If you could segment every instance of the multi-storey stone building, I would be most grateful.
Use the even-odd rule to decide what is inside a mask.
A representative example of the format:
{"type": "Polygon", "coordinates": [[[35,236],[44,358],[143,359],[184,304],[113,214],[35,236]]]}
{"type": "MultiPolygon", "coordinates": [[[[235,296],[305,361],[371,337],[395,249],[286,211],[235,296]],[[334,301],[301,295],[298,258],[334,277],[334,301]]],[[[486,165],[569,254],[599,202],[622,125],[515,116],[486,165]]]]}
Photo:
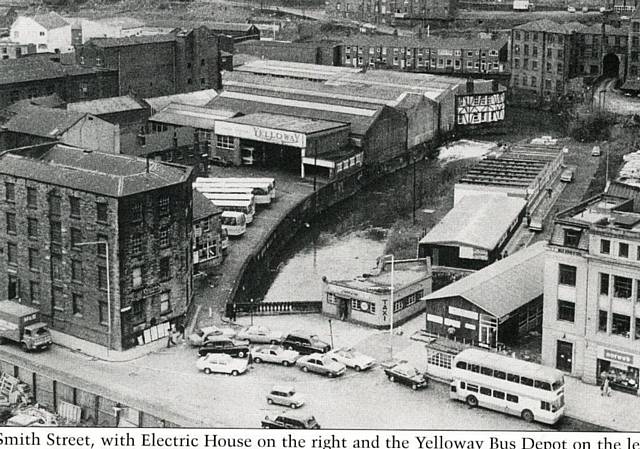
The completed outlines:
{"type": "Polygon", "coordinates": [[[190,168],[130,157],[96,152],[63,145],[46,144],[4,153],[0,158],[0,235],[0,284],[4,290],[3,297],[39,308],[52,329],[105,346],[110,342],[112,349],[122,350],[160,338],[165,335],[170,323],[180,320],[186,312],[192,296],[192,177],[190,168]]]}
{"type": "Polygon", "coordinates": [[[628,69],[625,82],[622,87],[624,89],[639,91],[640,89],[640,10],[635,11],[630,20],[628,43],[627,63],[628,69]]]}
{"type": "Polygon", "coordinates": [[[457,11],[457,0],[327,0],[326,5],[326,11],[329,16],[344,18],[367,22],[389,24],[410,24],[449,20],[455,18],[457,11]]]}
{"type": "Polygon", "coordinates": [[[611,384],[615,388],[637,395],[639,383],[640,357],[640,190],[614,182],[607,192],[562,212],[555,219],[545,262],[542,360],[544,364],[558,368],[589,383],[601,383],[604,372],[612,376],[611,384]]]}

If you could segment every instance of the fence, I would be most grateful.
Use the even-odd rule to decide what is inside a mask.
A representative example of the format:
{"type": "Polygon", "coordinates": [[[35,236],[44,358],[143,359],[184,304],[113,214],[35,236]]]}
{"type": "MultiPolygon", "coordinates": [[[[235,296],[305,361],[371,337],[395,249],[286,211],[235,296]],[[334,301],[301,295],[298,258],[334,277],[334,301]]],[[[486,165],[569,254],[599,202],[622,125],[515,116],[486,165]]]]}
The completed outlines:
{"type": "Polygon", "coordinates": [[[301,314],[320,313],[322,308],[322,301],[287,301],[285,302],[248,302],[230,303],[227,307],[227,316],[231,316],[233,312],[234,305],[236,315],[269,315],[292,314],[301,314]]]}

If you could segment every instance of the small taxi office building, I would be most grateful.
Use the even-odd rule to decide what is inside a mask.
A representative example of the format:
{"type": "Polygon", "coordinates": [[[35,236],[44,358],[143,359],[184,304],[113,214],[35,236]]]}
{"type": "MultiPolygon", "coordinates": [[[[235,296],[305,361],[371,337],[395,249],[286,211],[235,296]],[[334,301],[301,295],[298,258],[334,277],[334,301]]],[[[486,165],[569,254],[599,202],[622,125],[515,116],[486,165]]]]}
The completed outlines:
{"type": "Polygon", "coordinates": [[[349,142],[350,127],[348,123],[280,114],[258,112],[239,117],[216,121],[215,126],[216,143],[215,148],[216,155],[236,165],[258,165],[264,167],[276,167],[300,171],[301,179],[314,173],[330,179],[335,177],[341,171],[362,165],[363,152],[352,148],[349,142]]]}

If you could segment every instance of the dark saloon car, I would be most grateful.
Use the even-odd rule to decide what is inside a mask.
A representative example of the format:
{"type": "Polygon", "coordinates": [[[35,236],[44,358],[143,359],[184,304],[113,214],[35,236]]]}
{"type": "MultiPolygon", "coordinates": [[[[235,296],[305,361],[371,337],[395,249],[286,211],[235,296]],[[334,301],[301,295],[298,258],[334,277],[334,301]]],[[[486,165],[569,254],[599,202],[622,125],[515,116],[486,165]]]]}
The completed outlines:
{"type": "Polygon", "coordinates": [[[238,341],[222,336],[216,336],[208,338],[199,348],[198,351],[199,356],[204,356],[213,353],[223,353],[231,355],[231,356],[243,358],[248,356],[249,352],[249,344],[245,341],[238,341]]]}
{"type": "Polygon", "coordinates": [[[428,379],[425,373],[421,372],[411,365],[405,362],[402,362],[384,370],[386,377],[392,382],[397,382],[405,384],[409,386],[414,390],[425,388],[428,386],[428,379]]]}
{"type": "Polygon", "coordinates": [[[316,421],[314,416],[296,413],[287,413],[276,417],[274,420],[268,416],[265,416],[261,423],[262,428],[277,429],[320,429],[320,425],[316,421]]]}
{"type": "Polygon", "coordinates": [[[298,351],[300,354],[305,355],[316,353],[326,353],[331,350],[331,346],[325,342],[320,340],[317,335],[302,331],[294,331],[286,336],[282,344],[286,349],[298,351]]]}

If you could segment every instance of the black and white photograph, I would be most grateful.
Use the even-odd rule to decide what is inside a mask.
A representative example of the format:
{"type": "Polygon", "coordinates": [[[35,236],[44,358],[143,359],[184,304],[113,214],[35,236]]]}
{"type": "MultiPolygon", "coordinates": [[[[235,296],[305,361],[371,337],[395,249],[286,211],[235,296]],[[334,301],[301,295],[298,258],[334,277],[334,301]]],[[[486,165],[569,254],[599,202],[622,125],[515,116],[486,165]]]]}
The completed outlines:
{"type": "Polygon", "coordinates": [[[93,442],[59,429],[44,444],[25,428],[123,428],[247,430],[247,441],[213,433],[196,445],[197,436],[148,434],[138,442],[115,432],[96,447],[274,448],[267,440],[249,445],[252,429],[311,429],[307,446],[283,440],[285,449],[638,449],[640,443],[557,446],[523,438],[523,444],[442,441],[427,435],[410,444],[394,438],[352,447],[336,438],[340,431],[471,431],[514,438],[534,432],[640,432],[640,7],[637,0],[0,0],[0,427],[18,427],[20,438],[0,435],[0,445],[94,446],[93,442]],[[324,441],[319,429],[336,431],[324,441]]]}

